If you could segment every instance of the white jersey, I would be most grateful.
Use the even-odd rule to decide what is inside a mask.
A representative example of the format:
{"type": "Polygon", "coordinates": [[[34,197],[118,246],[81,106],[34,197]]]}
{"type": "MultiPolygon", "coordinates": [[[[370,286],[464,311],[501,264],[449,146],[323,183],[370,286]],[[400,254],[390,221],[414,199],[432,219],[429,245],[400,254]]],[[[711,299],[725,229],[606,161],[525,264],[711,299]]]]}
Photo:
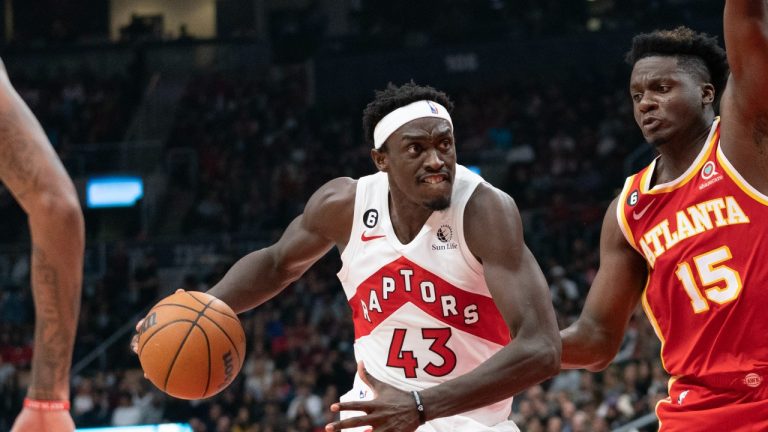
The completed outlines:
{"type": "MultiPolygon", "coordinates": [[[[450,208],[433,212],[420,231],[409,244],[402,244],[395,234],[390,218],[388,176],[382,172],[358,179],[353,222],[349,241],[341,256],[343,265],[338,275],[352,309],[355,332],[355,353],[357,361],[362,361],[370,374],[381,381],[407,391],[425,389],[469,372],[511,341],[510,332],[495,304],[486,285],[482,266],[469,250],[464,237],[464,210],[472,194],[483,179],[462,166],[457,165],[450,208]]],[[[418,430],[516,431],[514,424],[507,420],[511,410],[511,398],[486,407],[467,412],[461,415],[429,422],[418,430]]],[[[372,398],[371,391],[356,376],[355,387],[341,400],[363,400],[372,398]]]]}

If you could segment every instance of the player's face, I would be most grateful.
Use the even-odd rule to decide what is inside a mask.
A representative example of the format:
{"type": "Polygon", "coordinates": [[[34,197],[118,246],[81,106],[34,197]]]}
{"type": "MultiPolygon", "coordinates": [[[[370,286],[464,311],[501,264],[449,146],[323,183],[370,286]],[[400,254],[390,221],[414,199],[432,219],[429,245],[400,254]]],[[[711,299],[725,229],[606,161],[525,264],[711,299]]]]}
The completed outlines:
{"type": "Polygon", "coordinates": [[[657,147],[684,136],[692,126],[699,123],[704,116],[704,109],[712,95],[711,88],[704,85],[692,74],[679,67],[677,58],[668,56],[650,56],[637,61],[633,68],[630,81],[630,94],[632,98],[635,120],[647,141],[657,147]]]}
{"type": "Polygon", "coordinates": [[[388,173],[391,183],[410,201],[432,210],[445,210],[450,204],[456,165],[456,157],[453,132],[449,122],[440,118],[427,117],[414,120],[400,127],[386,141],[387,150],[374,155],[374,159],[379,169],[388,173]]]}

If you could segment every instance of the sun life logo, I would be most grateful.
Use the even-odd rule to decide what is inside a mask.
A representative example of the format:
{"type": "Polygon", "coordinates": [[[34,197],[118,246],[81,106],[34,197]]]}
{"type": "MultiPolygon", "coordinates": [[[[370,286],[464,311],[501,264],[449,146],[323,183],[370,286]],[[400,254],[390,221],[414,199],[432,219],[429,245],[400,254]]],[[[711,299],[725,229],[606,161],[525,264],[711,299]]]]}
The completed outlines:
{"type": "Polygon", "coordinates": [[[456,242],[452,241],[453,236],[453,232],[452,227],[446,224],[440,226],[436,233],[436,237],[440,243],[433,243],[431,246],[431,250],[435,251],[458,250],[459,246],[456,242]]]}
{"type": "Polygon", "coordinates": [[[442,242],[445,243],[449,242],[452,238],[453,233],[452,232],[452,228],[448,225],[442,225],[438,230],[436,234],[437,238],[442,242]]]}

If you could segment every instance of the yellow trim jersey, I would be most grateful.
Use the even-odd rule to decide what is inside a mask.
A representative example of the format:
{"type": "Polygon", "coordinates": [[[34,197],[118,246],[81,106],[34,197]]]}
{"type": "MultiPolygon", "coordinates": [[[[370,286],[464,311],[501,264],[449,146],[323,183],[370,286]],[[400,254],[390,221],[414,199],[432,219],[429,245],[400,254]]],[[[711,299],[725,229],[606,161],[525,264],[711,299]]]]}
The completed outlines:
{"type": "Polygon", "coordinates": [[[675,377],[703,377],[725,374],[743,376],[760,386],[763,372],[768,366],[768,314],[764,309],[768,302],[768,247],[763,243],[768,237],[768,198],[747,184],[726,158],[721,149],[719,119],[715,119],[705,146],[686,172],[677,179],[664,184],[651,185],[656,161],[626,180],[617,209],[619,224],[628,242],[644,257],[649,269],[649,277],[642,299],[644,309],[662,343],[662,359],[665,369],[675,377]]]}

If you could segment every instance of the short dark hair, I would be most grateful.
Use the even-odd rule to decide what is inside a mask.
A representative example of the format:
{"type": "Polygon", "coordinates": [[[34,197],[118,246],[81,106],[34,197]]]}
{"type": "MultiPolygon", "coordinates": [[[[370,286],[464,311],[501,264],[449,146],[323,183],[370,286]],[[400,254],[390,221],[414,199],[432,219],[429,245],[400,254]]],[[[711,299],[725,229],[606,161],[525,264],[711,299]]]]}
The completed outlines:
{"type": "Polygon", "coordinates": [[[372,147],[374,143],[373,135],[374,129],[378,122],[389,113],[399,108],[420,100],[428,100],[436,102],[446,108],[449,113],[453,112],[454,105],[450,98],[445,93],[430,86],[421,86],[412,81],[401,86],[397,86],[390,82],[384,90],[376,90],[374,100],[369,103],[364,110],[362,119],[364,135],[367,143],[372,147]]]}
{"type": "Polygon", "coordinates": [[[651,56],[670,56],[678,58],[678,64],[688,72],[700,75],[714,86],[716,101],[721,96],[726,85],[729,73],[726,52],[718,43],[717,38],[704,33],[698,33],[687,27],[681,26],[671,30],[658,30],[637,35],[632,39],[632,48],[626,55],[626,60],[629,65],[634,66],[636,62],[643,58],[651,56]]]}

